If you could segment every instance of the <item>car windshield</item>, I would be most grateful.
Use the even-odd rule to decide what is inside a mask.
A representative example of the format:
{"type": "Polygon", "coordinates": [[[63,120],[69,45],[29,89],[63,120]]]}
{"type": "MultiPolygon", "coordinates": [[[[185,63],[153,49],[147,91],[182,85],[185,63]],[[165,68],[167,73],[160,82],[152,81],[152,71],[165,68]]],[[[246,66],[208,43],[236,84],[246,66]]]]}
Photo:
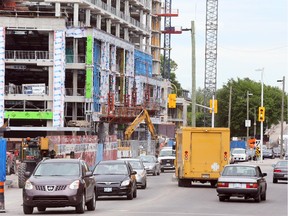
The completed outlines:
{"type": "Polygon", "coordinates": [[[245,149],[234,149],[232,153],[235,154],[245,154],[245,149]]]}
{"type": "Polygon", "coordinates": [[[171,150],[173,149],[169,150],[164,150],[160,151],[159,157],[160,155],[160,157],[163,156],[161,157],[166,156],[175,156],[175,150],[171,150]]]}
{"type": "Polygon", "coordinates": [[[254,167],[242,166],[227,166],[229,167],[225,167],[225,169],[223,171],[222,176],[256,176],[256,169],[254,167]]]}
{"type": "Polygon", "coordinates": [[[123,162],[123,164],[99,164],[96,166],[94,171],[93,174],[98,175],[127,175],[128,173],[128,171],[126,166],[123,162]]]}
{"type": "Polygon", "coordinates": [[[279,167],[280,166],[287,167],[288,165],[288,161],[280,161],[275,165],[279,167]]]}
{"type": "Polygon", "coordinates": [[[41,163],[37,168],[35,171],[34,175],[37,176],[78,176],[80,175],[80,171],[79,164],[75,163],[41,163]]]}
{"type": "Polygon", "coordinates": [[[140,161],[129,161],[129,162],[131,165],[133,169],[143,169],[143,167],[140,161]]]}
{"type": "Polygon", "coordinates": [[[156,160],[152,157],[148,157],[142,156],[141,158],[144,163],[146,162],[147,164],[147,162],[150,163],[154,163],[155,161],[156,160]]]}

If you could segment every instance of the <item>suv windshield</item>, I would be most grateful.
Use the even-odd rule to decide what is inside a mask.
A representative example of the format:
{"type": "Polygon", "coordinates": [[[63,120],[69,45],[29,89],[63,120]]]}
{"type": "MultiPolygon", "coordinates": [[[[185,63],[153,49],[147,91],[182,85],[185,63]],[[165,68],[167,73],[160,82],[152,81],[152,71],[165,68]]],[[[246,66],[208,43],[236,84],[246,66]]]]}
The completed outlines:
{"type": "Polygon", "coordinates": [[[128,172],[127,168],[125,164],[98,164],[95,168],[94,173],[92,174],[101,175],[127,175],[128,173],[128,172]]]}
{"type": "Polygon", "coordinates": [[[159,157],[160,155],[160,157],[163,156],[161,157],[166,156],[175,156],[176,154],[175,155],[175,150],[164,150],[160,151],[159,157]]]}
{"type": "Polygon", "coordinates": [[[79,164],[75,163],[41,163],[37,168],[34,174],[36,176],[79,176],[80,172],[79,170],[80,170],[79,164]]]}

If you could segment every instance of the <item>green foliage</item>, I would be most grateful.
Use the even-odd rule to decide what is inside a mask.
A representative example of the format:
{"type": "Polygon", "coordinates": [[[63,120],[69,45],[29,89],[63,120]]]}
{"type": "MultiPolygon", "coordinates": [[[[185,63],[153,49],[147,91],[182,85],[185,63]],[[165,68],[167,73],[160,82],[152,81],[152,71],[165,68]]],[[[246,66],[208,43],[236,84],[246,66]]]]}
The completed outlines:
{"type": "MultiPolygon", "coordinates": [[[[177,81],[175,71],[176,73],[176,71],[178,67],[177,63],[174,60],[170,59],[170,79],[169,79],[171,83],[175,85],[177,89],[177,96],[180,97],[182,96],[182,89],[181,84],[177,81]]],[[[161,55],[161,62],[160,71],[163,78],[164,76],[164,57],[165,56],[161,55]]],[[[176,93],[175,89],[173,89],[173,93],[176,93]]]]}
{"type": "MultiPolygon", "coordinates": [[[[257,130],[256,135],[260,133],[260,122],[257,121],[258,117],[258,107],[261,106],[261,83],[252,81],[248,78],[242,79],[236,79],[238,80],[230,79],[227,84],[217,91],[216,95],[218,102],[218,112],[215,116],[215,126],[220,127],[227,127],[228,125],[229,104],[230,88],[232,88],[231,101],[231,119],[230,124],[231,136],[246,136],[246,132],[245,121],[247,117],[247,91],[253,95],[249,96],[249,118],[251,121],[251,125],[249,134],[253,136],[253,130],[254,118],[256,121],[256,126],[257,130]]],[[[282,91],[278,88],[264,85],[263,92],[264,97],[263,103],[266,110],[264,128],[269,127],[273,124],[277,124],[281,118],[281,111],[282,91]]]]}

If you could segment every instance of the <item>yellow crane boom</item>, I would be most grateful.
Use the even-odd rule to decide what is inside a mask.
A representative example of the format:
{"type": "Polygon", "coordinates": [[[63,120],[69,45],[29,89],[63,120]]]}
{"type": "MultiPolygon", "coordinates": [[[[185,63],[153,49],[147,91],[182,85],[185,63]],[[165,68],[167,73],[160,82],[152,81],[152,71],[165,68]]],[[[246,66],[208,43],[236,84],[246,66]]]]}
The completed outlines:
{"type": "Polygon", "coordinates": [[[156,132],[153,124],[147,111],[148,110],[143,109],[141,112],[129,126],[125,131],[125,140],[129,140],[132,134],[142,121],[145,120],[145,124],[146,123],[149,130],[153,139],[156,140],[157,138],[156,132]]]}

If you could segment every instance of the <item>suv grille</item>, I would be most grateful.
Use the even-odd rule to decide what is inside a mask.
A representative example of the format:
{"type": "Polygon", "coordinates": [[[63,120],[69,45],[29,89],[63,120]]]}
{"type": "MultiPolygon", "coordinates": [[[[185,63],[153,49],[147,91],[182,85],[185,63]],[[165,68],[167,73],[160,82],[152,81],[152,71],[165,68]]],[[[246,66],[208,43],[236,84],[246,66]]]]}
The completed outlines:
{"type": "Polygon", "coordinates": [[[170,164],[170,165],[174,164],[174,159],[161,159],[161,162],[164,166],[166,164],[170,164]]]}
{"type": "Polygon", "coordinates": [[[47,192],[58,191],[65,190],[67,186],[68,185],[56,185],[58,186],[54,185],[37,185],[35,186],[36,190],[43,191],[49,191],[47,192]]]}

